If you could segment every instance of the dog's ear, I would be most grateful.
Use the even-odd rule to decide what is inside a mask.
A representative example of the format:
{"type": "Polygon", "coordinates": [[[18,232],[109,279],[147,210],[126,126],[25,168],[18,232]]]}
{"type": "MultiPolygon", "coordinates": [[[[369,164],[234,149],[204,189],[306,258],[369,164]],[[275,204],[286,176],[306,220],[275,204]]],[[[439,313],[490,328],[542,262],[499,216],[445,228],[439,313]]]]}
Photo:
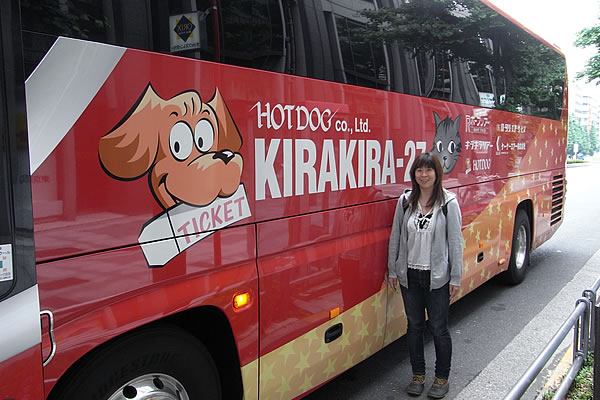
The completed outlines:
{"type": "Polygon", "coordinates": [[[242,145],[242,138],[229,110],[226,105],[218,89],[216,89],[212,99],[207,103],[215,112],[219,123],[218,144],[218,150],[224,150],[239,151],[242,145]]]}
{"type": "Polygon", "coordinates": [[[141,177],[151,168],[157,155],[159,140],[158,128],[161,124],[159,120],[165,116],[160,111],[164,105],[164,100],[155,93],[152,87],[149,85],[144,93],[119,124],[110,132],[100,139],[99,148],[99,156],[102,167],[111,175],[117,178],[129,180],[141,177]]]}

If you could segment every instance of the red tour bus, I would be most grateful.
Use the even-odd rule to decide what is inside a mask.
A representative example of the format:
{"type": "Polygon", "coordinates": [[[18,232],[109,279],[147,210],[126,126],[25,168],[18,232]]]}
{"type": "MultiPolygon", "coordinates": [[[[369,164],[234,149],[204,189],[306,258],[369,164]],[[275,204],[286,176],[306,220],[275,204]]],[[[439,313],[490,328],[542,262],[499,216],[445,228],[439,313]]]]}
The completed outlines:
{"type": "Polygon", "coordinates": [[[0,204],[0,399],[135,399],[156,396],[167,399],[299,399],[403,335],[407,327],[400,296],[384,285],[389,232],[397,199],[410,184],[408,171],[417,153],[433,150],[443,163],[445,187],[457,194],[463,213],[464,267],[460,298],[499,273],[513,284],[524,279],[530,252],[550,238],[561,224],[564,206],[567,116],[565,61],[559,51],[493,9],[486,1],[228,0],[165,1],[7,0],[0,5],[2,78],[0,204]]]}

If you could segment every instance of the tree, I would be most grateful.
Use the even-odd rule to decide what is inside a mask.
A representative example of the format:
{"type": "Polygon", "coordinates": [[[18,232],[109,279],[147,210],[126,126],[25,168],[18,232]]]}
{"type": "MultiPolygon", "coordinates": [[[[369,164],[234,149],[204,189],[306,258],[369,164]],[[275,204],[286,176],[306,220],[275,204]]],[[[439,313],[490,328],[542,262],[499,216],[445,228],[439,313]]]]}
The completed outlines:
{"type": "Polygon", "coordinates": [[[574,144],[578,143],[578,153],[586,155],[591,155],[600,150],[599,138],[598,137],[598,132],[595,126],[594,126],[589,130],[578,122],[578,120],[571,118],[569,121],[569,125],[567,143],[567,153],[570,157],[575,155],[574,148],[574,144]]]}
{"type": "Polygon", "coordinates": [[[477,0],[413,0],[393,7],[382,7],[376,10],[364,10],[359,13],[368,21],[356,35],[366,41],[382,41],[388,44],[396,43],[414,57],[420,54],[442,54],[452,61],[468,63],[470,71],[476,71],[489,66],[493,72],[497,87],[505,87],[505,98],[496,98],[496,108],[508,111],[519,112],[556,119],[560,116],[565,75],[564,59],[525,31],[477,0]]]}
{"type": "MultiPolygon", "coordinates": [[[[586,62],[584,70],[576,75],[578,79],[587,78],[587,82],[591,82],[599,78],[600,78],[600,25],[583,29],[577,33],[577,38],[574,44],[578,47],[583,48],[590,46],[595,46],[597,53],[586,62]]],[[[600,79],[595,83],[600,85],[600,79]]]]}

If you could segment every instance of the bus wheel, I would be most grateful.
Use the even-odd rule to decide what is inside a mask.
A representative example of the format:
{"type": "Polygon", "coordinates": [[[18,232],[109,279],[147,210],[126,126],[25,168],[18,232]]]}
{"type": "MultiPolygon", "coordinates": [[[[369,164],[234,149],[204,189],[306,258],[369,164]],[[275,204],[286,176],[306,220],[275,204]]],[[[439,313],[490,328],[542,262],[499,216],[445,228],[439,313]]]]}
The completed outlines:
{"type": "Polygon", "coordinates": [[[186,332],[174,327],[162,326],[143,329],[120,338],[94,351],[93,355],[77,366],[73,376],[59,383],[58,392],[53,394],[52,399],[129,400],[154,399],[169,400],[221,399],[218,371],[208,351],[196,338],[186,332]]]}
{"type": "Polygon", "coordinates": [[[529,258],[531,238],[529,219],[526,212],[522,210],[519,210],[516,215],[512,241],[512,247],[509,265],[508,269],[505,273],[505,277],[507,282],[514,285],[522,282],[525,277],[526,269],[529,264],[529,258]]]}

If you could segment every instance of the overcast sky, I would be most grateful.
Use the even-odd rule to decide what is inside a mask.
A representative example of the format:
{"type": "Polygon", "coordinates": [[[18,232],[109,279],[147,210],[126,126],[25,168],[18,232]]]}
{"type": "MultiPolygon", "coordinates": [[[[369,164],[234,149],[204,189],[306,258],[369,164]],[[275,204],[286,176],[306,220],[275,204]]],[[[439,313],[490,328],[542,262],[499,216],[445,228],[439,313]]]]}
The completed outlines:
{"type": "Polygon", "coordinates": [[[489,0],[505,11],[516,20],[550,42],[560,47],[567,57],[567,62],[570,80],[583,69],[585,62],[593,52],[593,48],[585,49],[580,49],[573,46],[578,31],[584,28],[591,27],[598,24],[598,7],[600,0],[489,0]]]}

